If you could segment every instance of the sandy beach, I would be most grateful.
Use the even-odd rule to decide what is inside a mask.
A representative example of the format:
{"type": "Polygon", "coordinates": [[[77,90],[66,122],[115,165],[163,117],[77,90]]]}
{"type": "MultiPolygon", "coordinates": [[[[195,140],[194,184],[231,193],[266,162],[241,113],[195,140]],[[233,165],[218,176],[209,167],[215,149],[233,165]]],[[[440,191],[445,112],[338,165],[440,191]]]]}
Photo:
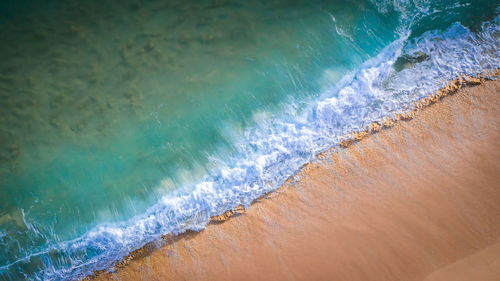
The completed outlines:
{"type": "Polygon", "coordinates": [[[333,149],[320,155],[278,190],[255,203],[245,211],[219,223],[211,223],[204,231],[184,235],[153,251],[144,251],[130,258],[125,265],[116,267],[113,272],[99,273],[95,280],[429,280],[497,280],[500,271],[500,82],[490,81],[478,86],[464,88],[419,111],[411,120],[397,122],[393,127],[381,130],[342,149],[333,149]]]}

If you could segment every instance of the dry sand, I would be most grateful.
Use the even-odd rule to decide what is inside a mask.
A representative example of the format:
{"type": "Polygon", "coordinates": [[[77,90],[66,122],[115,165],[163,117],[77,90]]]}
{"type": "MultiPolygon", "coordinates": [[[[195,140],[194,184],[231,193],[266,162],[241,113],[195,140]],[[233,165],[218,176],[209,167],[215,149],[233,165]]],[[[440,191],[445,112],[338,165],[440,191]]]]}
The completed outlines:
{"type": "Polygon", "coordinates": [[[276,192],[252,205],[244,214],[237,215],[222,223],[212,223],[202,232],[188,234],[161,248],[130,260],[127,265],[111,273],[101,273],[97,279],[102,280],[429,280],[500,280],[500,82],[488,82],[483,85],[464,89],[422,110],[414,120],[398,122],[393,128],[383,130],[343,149],[332,150],[321,155],[276,192]]]}

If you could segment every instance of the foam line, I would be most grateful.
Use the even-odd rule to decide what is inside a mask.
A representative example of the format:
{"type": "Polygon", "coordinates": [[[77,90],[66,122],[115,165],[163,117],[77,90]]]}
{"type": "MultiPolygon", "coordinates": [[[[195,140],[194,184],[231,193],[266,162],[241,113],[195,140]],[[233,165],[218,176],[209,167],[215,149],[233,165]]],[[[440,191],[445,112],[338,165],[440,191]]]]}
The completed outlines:
{"type": "Polygon", "coordinates": [[[235,140],[236,156],[228,161],[223,161],[201,181],[167,195],[143,214],[124,222],[99,225],[77,239],[60,243],[54,248],[39,252],[2,267],[0,272],[36,257],[46,262],[37,279],[68,279],[86,276],[94,271],[107,268],[133,251],[165,234],[178,234],[191,230],[200,231],[212,220],[231,212],[240,212],[246,208],[257,198],[280,187],[282,183],[316,155],[332,147],[346,146],[348,141],[358,139],[352,132],[364,132],[377,129],[374,122],[388,118],[397,118],[398,114],[408,111],[417,101],[432,102],[432,94],[458,77],[464,75],[492,78],[492,72],[500,68],[500,43],[494,37],[499,31],[499,17],[492,23],[485,23],[480,33],[474,33],[457,23],[443,32],[436,31],[428,32],[409,42],[407,33],[385,48],[380,54],[361,65],[357,70],[340,81],[335,88],[324,93],[319,100],[313,101],[306,110],[299,111],[293,104],[281,113],[271,118],[263,118],[256,127],[248,128],[241,139],[235,140]],[[59,255],[61,260],[70,261],[73,266],[65,268],[49,263],[52,255],[59,255]]]}

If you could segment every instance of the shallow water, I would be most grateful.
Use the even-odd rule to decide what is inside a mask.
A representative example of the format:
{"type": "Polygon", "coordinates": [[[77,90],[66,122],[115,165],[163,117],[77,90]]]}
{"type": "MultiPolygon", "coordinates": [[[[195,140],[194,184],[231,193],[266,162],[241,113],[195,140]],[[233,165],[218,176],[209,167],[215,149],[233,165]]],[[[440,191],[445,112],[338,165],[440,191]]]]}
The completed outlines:
{"type": "Polygon", "coordinates": [[[387,4],[381,1],[357,1],[347,4],[342,1],[191,1],[117,1],[113,2],[91,1],[51,1],[42,5],[31,1],[5,1],[0,4],[0,237],[0,278],[7,280],[26,279],[63,279],[81,275],[105,266],[161,234],[203,228],[210,216],[241,204],[247,205],[264,192],[274,189],[316,153],[334,145],[343,134],[360,128],[372,120],[401,110],[410,102],[428,94],[459,74],[474,74],[499,68],[499,26],[498,9],[495,1],[446,1],[387,4]]]}

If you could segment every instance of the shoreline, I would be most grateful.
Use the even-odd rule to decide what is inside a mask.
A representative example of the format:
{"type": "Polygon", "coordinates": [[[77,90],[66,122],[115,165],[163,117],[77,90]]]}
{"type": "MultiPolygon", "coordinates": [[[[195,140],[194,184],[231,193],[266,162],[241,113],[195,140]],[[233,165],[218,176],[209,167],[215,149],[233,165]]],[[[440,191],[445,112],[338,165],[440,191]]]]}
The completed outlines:
{"type": "MultiPolygon", "coordinates": [[[[211,218],[211,222],[206,229],[199,232],[192,231],[175,236],[170,235],[166,235],[162,237],[161,241],[149,244],[133,252],[112,268],[114,274],[106,271],[95,272],[95,276],[85,278],[82,280],[104,280],[113,279],[118,276],[124,280],[137,278],[140,275],[135,275],[140,268],[144,268],[152,267],[144,261],[154,259],[158,269],[152,271],[158,274],[149,279],[160,279],[175,276],[190,279],[190,278],[197,279],[192,275],[174,274],[174,272],[186,272],[186,265],[178,266],[184,260],[186,253],[178,255],[181,261],[174,262],[164,256],[165,253],[173,252],[172,248],[178,248],[181,243],[184,247],[195,240],[200,242],[192,242],[195,244],[203,244],[196,247],[190,246],[191,251],[198,252],[197,247],[201,249],[210,247],[207,243],[207,236],[223,233],[230,235],[246,229],[242,228],[227,227],[231,222],[234,226],[244,220],[251,220],[251,223],[245,223],[246,226],[251,225],[257,225],[264,229],[269,228],[266,224],[271,223],[271,219],[265,217],[272,217],[279,220],[281,216],[274,216],[278,213],[282,214],[284,211],[296,213],[308,207],[309,204],[317,203],[317,194],[311,194],[311,190],[304,192],[316,199],[309,201],[311,199],[300,198],[289,193],[297,193],[297,185],[301,186],[308,185],[312,182],[319,181],[326,186],[331,185],[331,183],[325,183],[326,178],[334,182],[338,179],[331,178],[331,175],[317,175],[318,170],[329,170],[328,174],[332,173],[338,176],[342,177],[345,171],[340,163],[346,159],[339,158],[339,154],[346,154],[353,153],[358,155],[358,157],[374,149],[372,147],[364,150],[353,144],[362,144],[367,141],[372,143],[374,138],[379,138],[378,134],[389,135],[398,134],[393,131],[401,130],[401,127],[413,127],[412,124],[399,121],[408,121],[414,119],[421,123],[424,117],[419,118],[417,115],[424,114],[431,109],[433,104],[442,105],[441,100],[445,101],[449,104],[453,104],[453,98],[449,99],[442,99],[445,97],[460,92],[460,96],[468,96],[462,92],[478,91],[476,86],[483,87],[492,87],[498,89],[498,81],[486,81],[482,78],[462,77],[454,80],[442,89],[414,104],[409,111],[400,114],[396,114],[394,118],[386,118],[370,124],[365,130],[351,134],[351,135],[339,144],[340,150],[337,146],[317,155],[314,160],[302,167],[296,174],[291,176],[283,185],[274,192],[264,195],[256,199],[247,212],[242,206],[234,210],[227,211],[223,214],[211,218]],[[277,205],[281,204],[283,199],[265,200],[261,199],[266,198],[283,197],[295,196],[296,203],[287,203],[290,205],[298,205],[301,200],[298,210],[292,210],[285,208],[285,210],[277,210],[277,205]],[[260,217],[262,222],[256,222],[257,217],[254,213],[261,212],[260,217]],[[164,262],[167,269],[168,274],[160,268],[164,262]],[[273,209],[262,211],[262,208],[273,209]],[[310,179],[315,176],[319,179],[310,179]],[[369,136],[373,136],[373,138],[366,138],[369,136]],[[178,268],[172,264],[177,264],[178,268]],[[240,215],[246,212],[246,215],[240,215]],[[245,217],[252,217],[251,219],[245,217]],[[183,269],[179,270],[181,266],[183,269]]],[[[349,202],[341,202],[343,198],[333,198],[336,204],[342,205],[349,204],[349,202]]],[[[332,193],[330,189],[327,198],[333,195],[342,197],[343,192],[334,192],[332,193]]],[[[500,226],[494,226],[496,238],[498,240],[500,230],[500,226]]],[[[315,224],[307,223],[300,221],[299,225],[303,226],[307,224],[311,228],[315,229],[315,224]]],[[[215,279],[227,279],[221,275],[211,276],[215,279]]],[[[406,152],[397,147],[399,151],[393,151],[399,154],[406,152]]],[[[375,169],[372,162],[366,169],[375,169]]],[[[356,165],[359,165],[362,161],[362,157],[357,160],[356,165]]],[[[469,97],[477,97],[477,94],[473,94],[469,93],[469,97]]],[[[497,70],[493,76],[498,76],[500,71],[497,70]]],[[[376,178],[382,176],[377,174],[371,175],[376,178]]],[[[357,228],[363,228],[362,224],[354,227],[357,228]]],[[[213,248],[221,251],[221,246],[213,248]]],[[[385,153],[389,154],[392,152],[386,149],[385,153]]],[[[245,245],[236,245],[235,247],[244,247],[245,245]]],[[[320,189],[321,193],[327,192],[320,189]]],[[[259,234],[251,232],[255,235],[259,236],[259,234]]],[[[191,271],[197,271],[194,267],[191,271]]],[[[438,112],[433,115],[442,114],[438,112]]],[[[320,221],[319,225],[325,221],[320,221]]],[[[195,259],[190,262],[195,263],[195,259]]],[[[316,209],[310,206],[308,208],[316,209]]],[[[300,217],[301,213],[296,215],[300,217]]],[[[314,218],[313,215],[308,218],[314,218]]],[[[309,219],[315,221],[318,219],[309,219]]],[[[369,263],[365,266],[371,266],[369,263]]],[[[302,237],[307,240],[306,236],[302,237]]],[[[387,158],[387,154],[383,157],[387,158]]],[[[400,159],[394,161],[402,161],[400,159]]]]}

